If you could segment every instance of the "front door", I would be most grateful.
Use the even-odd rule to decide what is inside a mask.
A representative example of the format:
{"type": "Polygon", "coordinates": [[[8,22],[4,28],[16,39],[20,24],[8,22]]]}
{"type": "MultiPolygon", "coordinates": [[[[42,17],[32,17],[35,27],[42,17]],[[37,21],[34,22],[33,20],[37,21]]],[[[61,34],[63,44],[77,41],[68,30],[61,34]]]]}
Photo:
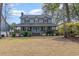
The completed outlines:
{"type": "Polygon", "coordinates": [[[39,27],[33,27],[32,32],[35,33],[40,33],[40,31],[39,27]]]}

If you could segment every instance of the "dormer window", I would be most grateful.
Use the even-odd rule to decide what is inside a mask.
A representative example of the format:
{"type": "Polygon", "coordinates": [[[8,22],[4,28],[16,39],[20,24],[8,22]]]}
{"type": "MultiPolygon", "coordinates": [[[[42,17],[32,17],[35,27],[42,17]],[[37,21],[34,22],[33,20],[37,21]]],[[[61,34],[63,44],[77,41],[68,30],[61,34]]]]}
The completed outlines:
{"type": "Polygon", "coordinates": [[[26,23],[30,23],[30,20],[26,20],[26,23]]]}
{"type": "Polygon", "coordinates": [[[21,23],[25,23],[25,19],[20,19],[22,20],[21,23]]]}
{"type": "Polygon", "coordinates": [[[34,23],[34,18],[30,18],[29,21],[30,19],[30,23],[34,23]]]}
{"type": "Polygon", "coordinates": [[[52,23],[52,19],[50,18],[48,18],[48,23],[52,23]]]}
{"type": "Polygon", "coordinates": [[[35,18],[35,23],[38,23],[38,18],[35,18]]]}
{"type": "Polygon", "coordinates": [[[39,23],[43,23],[43,18],[39,18],[39,23]]]}
{"type": "Polygon", "coordinates": [[[47,19],[46,20],[45,18],[44,23],[47,23],[47,19]]]}

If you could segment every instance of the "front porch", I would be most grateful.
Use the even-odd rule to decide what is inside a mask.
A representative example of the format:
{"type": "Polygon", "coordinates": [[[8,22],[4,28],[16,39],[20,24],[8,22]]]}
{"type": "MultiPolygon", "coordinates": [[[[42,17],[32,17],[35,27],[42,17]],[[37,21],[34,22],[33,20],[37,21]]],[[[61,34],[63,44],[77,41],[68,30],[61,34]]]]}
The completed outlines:
{"type": "Polygon", "coordinates": [[[21,31],[31,31],[33,35],[34,34],[39,34],[47,32],[47,30],[52,30],[52,27],[40,26],[36,27],[38,26],[33,26],[29,27],[21,27],[21,31]]]}
{"type": "Polygon", "coordinates": [[[40,34],[38,35],[42,34],[46,34],[47,31],[51,30],[52,31],[56,31],[56,26],[58,25],[50,23],[47,24],[43,23],[45,24],[41,23],[29,23],[31,24],[28,23],[26,24],[18,24],[17,23],[16,28],[22,31],[31,31],[33,36],[35,34],[36,35],[40,34]]]}
{"type": "Polygon", "coordinates": [[[57,31],[53,29],[55,29],[55,27],[49,26],[20,26],[22,27],[17,27],[16,26],[17,30],[29,32],[30,30],[33,36],[45,35],[49,35],[46,33],[49,31],[51,31],[52,34],[53,31],[57,31]]]}

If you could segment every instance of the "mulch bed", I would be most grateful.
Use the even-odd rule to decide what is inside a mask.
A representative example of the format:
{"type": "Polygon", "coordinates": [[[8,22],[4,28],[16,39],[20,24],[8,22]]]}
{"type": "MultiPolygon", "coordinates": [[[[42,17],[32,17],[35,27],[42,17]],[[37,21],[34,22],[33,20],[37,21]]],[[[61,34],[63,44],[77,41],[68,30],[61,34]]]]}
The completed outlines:
{"type": "Polygon", "coordinates": [[[67,42],[70,41],[74,42],[79,43],[79,37],[72,37],[64,38],[63,36],[61,37],[62,36],[54,38],[54,40],[67,42]]]}
{"type": "Polygon", "coordinates": [[[66,39],[73,41],[74,42],[78,42],[79,44],[79,37],[70,37],[66,39]]]}

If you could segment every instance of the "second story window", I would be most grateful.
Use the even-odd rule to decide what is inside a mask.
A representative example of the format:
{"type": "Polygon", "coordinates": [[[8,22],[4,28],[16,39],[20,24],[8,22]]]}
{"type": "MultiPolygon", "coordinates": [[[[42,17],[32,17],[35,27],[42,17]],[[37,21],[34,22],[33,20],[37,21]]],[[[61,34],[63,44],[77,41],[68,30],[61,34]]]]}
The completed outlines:
{"type": "Polygon", "coordinates": [[[30,19],[30,23],[34,23],[34,19],[30,19]]]}
{"type": "Polygon", "coordinates": [[[38,18],[35,18],[35,21],[33,22],[38,23],[38,18]]]}
{"type": "Polygon", "coordinates": [[[26,20],[26,23],[30,23],[30,20],[26,20]]]}
{"type": "Polygon", "coordinates": [[[21,19],[21,23],[25,23],[25,19],[21,19]]]}
{"type": "Polygon", "coordinates": [[[48,18],[48,23],[52,23],[52,19],[50,18],[48,18]]]}
{"type": "Polygon", "coordinates": [[[44,19],[44,23],[47,23],[47,19],[44,19]]]}
{"type": "Polygon", "coordinates": [[[39,23],[43,23],[43,18],[40,18],[39,21],[39,23]]]}

